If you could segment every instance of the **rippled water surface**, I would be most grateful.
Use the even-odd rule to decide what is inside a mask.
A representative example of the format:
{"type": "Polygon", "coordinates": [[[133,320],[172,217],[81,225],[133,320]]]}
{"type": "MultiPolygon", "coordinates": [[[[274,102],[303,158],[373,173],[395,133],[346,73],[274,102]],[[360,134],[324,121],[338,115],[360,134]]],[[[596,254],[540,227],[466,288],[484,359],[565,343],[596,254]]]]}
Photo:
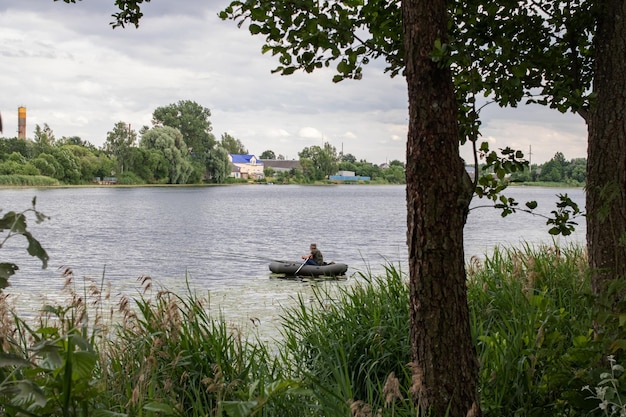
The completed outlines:
{"type": "MultiPolygon", "coordinates": [[[[40,306],[39,297],[59,297],[62,285],[59,268],[71,267],[77,277],[107,278],[116,294],[136,295],[139,290],[138,277],[149,276],[157,283],[177,292],[185,292],[187,280],[193,291],[211,291],[211,305],[222,310],[227,318],[247,320],[253,318],[265,323],[273,323],[280,312],[280,306],[290,303],[295,295],[310,293],[312,285],[349,285],[352,280],[320,284],[272,279],[267,265],[271,259],[297,260],[307,251],[309,243],[316,242],[327,260],[344,262],[350,265],[349,274],[369,269],[380,272],[387,261],[407,268],[405,186],[297,186],[257,185],[252,186],[22,189],[0,189],[0,209],[20,211],[28,207],[33,197],[37,196],[37,208],[52,219],[41,224],[29,223],[29,229],[48,251],[50,258],[48,270],[41,270],[39,261],[26,255],[24,239],[14,238],[0,252],[1,260],[16,262],[21,268],[12,279],[11,293],[19,296],[21,306],[40,306]]],[[[470,213],[465,231],[467,257],[480,256],[500,244],[551,242],[544,219],[519,213],[502,219],[494,209],[474,209],[470,213]]],[[[538,200],[542,212],[549,213],[557,194],[566,192],[583,207],[583,191],[579,189],[515,188],[508,193],[521,201],[538,200]]],[[[568,241],[584,242],[584,220],[580,227],[568,241]]],[[[473,206],[486,204],[475,200],[473,206]]]]}

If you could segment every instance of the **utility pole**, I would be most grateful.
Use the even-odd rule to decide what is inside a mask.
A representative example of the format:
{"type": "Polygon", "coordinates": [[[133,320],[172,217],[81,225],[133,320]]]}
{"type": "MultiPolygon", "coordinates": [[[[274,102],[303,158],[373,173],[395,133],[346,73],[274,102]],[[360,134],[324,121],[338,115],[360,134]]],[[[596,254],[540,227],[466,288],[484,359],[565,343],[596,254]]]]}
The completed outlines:
{"type": "Polygon", "coordinates": [[[532,145],[529,145],[529,172],[532,172],[532,145]]]}

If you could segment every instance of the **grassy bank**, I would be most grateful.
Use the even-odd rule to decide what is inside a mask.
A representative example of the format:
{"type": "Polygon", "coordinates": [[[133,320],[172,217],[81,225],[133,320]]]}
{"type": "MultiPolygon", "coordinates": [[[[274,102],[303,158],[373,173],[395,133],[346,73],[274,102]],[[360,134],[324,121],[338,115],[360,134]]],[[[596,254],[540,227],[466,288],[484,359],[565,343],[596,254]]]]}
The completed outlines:
{"type": "MultiPolygon", "coordinates": [[[[296,306],[283,312],[282,339],[270,346],[207,313],[207,300],[193,293],[177,294],[152,288],[149,278],[144,280],[145,293],[135,299],[125,299],[113,309],[105,308],[107,297],[102,284],[67,286],[72,301],[65,306],[47,307],[35,325],[13,315],[5,299],[0,304],[0,347],[0,414],[10,416],[165,416],[416,416],[410,397],[411,380],[407,276],[391,264],[382,276],[361,276],[352,286],[330,292],[319,286],[312,301],[300,299],[296,306]]],[[[625,408],[618,401],[626,395],[620,387],[623,335],[621,315],[610,314],[590,292],[584,252],[578,248],[528,248],[495,251],[493,255],[468,267],[468,289],[472,330],[480,363],[480,391],[484,416],[551,416],[624,415],[625,408]]]]}
{"type": "Polygon", "coordinates": [[[574,181],[566,182],[558,182],[536,181],[527,181],[525,182],[510,182],[509,185],[513,187],[520,186],[538,187],[555,188],[585,188],[585,183],[578,182],[574,181]]]}

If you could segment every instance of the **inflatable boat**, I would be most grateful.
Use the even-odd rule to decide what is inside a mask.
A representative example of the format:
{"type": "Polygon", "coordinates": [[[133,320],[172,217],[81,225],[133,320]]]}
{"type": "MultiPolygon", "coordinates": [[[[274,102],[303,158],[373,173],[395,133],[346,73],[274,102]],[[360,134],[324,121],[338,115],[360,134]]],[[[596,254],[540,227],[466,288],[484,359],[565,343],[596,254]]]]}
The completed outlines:
{"type": "Polygon", "coordinates": [[[322,276],[344,276],[348,268],[348,265],[343,263],[334,263],[325,264],[320,266],[316,265],[306,265],[302,266],[302,262],[280,261],[272,261],[269,265],[270,271],[276,274],[283,274],[287,276],[315,276],[313,277],[322,276]]]}

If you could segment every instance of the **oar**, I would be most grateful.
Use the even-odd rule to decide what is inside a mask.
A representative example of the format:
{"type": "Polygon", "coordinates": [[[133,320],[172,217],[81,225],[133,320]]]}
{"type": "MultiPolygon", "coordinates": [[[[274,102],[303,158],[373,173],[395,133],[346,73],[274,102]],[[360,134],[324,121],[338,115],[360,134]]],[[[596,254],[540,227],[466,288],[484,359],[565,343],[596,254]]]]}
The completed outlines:
{"type": "Polygon", "coordinates": [[[307,262],[308,261],[308,257],[300,266],[296,271],[295,270],[294,276],[297,276],[298,273],[307,262]]]}

